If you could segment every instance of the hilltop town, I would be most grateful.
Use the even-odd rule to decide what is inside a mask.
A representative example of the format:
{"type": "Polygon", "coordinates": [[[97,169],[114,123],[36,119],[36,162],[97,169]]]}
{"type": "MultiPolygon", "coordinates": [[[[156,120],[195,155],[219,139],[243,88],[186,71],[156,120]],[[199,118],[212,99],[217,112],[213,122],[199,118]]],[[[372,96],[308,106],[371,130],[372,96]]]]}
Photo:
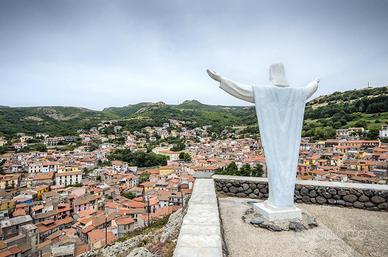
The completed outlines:
{"type": "MultiPolygon", "coordinates": [[[[9,142],[4,138],[0,139],[1,144],[10,147],[0,155],[2,174],[0,178],[0,217],[1,221],[0,242],[1,256],[16,256],[16,254],[38,256],[49,256],[58,251],[66,251],[71,256],[76,256],[88,251],[99,249],[125,237],[132,231],[144,228],[156,221],[164,218],[183,207],[190,196],[196,178],[209,176],[214,173],[232,175],[255,176],[266,176],[266,166],[260,139],[247,136],[244,131],[245,127],[234,127],[232,131],[225,129],[218,138],[213,135],[210,126],[190,128],[185,121],[171,119],[159,127],[146,127],[132,133],[113,122],[106,122],[87,130],[79,130],[76,135],[51,137],[47,134],[41,133],[30,135],[20,133],[9,142]]],[[[298,179],[386,184],[387,180],[387,172],[388,144],[382,143],[388,136],[388,126],[383,126],[380,132],[379,138],[375,140],[361,139],[365,129],[361,127],[337,129],[335,139],[315,140],[306,137],[301,141],[298,169],[298,179]]]]}
{"type": "Polygon", "coordinates": [[[388,6],[387,1],[313,1],[302,0],[296,1],[186,1],[0,0],[0,257],[373,257],[388,256],[388,32],[388,6]]]}
{"type": "MultiPolygon", "coordinates": [[[[144,103],[122,107],[105,109],[101,112],[71,107],[42,107],[20,108],[0,107],[0,251],[0,256],[77,256],[90,252],[95,252],[115,243],[143,233],[149,228],[163,226],[172,214],[184,208],[190,198],[196,178],[207,178],[214,174],[240,176],[267,177],[265,158],[254,111],[251,107],[233,107],[204,105],[196,101],[186,101],[180,105],[170,106],[163,103],[144,103]]],[[[386,96],[387,87],[357,90],[323,96],[311,101],[307,106],[297,169],[297,180],[330,181],[375,184],[387,184],[388,174],[388,136],[386,96]]],[[[267,192],[251,192],[253,198],[267,192]]]]}

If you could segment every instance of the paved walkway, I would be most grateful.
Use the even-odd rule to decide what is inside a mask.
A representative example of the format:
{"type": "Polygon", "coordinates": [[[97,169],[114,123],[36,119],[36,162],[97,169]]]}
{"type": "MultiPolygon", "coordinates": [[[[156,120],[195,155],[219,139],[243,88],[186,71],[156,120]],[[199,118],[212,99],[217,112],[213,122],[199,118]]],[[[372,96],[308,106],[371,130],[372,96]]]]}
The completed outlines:
{"type": "Polygon", "coordinates": [[[222,257],[222,241],[220,227],[220,223],[217,199],[215,191],[214,181],[211,179],[196,179],[193,192],[189,202],[188,211],[184,218],[178,239],[177,245],[174,253],[174,257],[222,257]]]}
{"type": "Polygon", "coordinates": [[[243,222],[241,218],[244,211],[250,207],[246,202],[250,199],[244,198],[238,198],[228,197],[219,199],[220,208],[226,244],[229,252],[229,257],[314,257],[359,257],[363,256],[367,257],[388,256],[388,213],[384,212],[374,212],[356,209],[344,208],[325,206],[300,204],[298,207],[308,212],[317,218],[320,227],[297,233],[292,231],[280,232],[275,233],[263,229],[257,228],[243,222]]]}

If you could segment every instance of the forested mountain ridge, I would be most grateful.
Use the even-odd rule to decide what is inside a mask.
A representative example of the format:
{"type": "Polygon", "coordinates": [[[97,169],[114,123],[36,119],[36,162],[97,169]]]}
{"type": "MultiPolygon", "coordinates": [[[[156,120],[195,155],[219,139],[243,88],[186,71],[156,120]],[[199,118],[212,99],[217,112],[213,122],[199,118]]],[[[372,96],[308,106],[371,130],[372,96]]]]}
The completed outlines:
{"type": "Polygon", "coordinates": [[[51,135],[64,135],[73,133],[77,130],[83,128],[89,128],[98,124],[101,120],[114,118],[103,112],[90,110],[85,108],[56,106],[43,106],[41,107],[0,107],[0,135],[11,136],[17,133],[24,133],[31,134],[39,132],[42,133],[47,133],[51,135]]]}
{"type": "MultiPolygon", "coordinates": [[[[189,127],[212,125],[212,129],[216,132],[228,126],[244,126],[253,127],[252,131],[256,131],[257,121],[254,107],[207,105],[194,100],[189,100],[177,105],[169,105],[162,102],[152,103],[141,103],[120,107],[110,107],[100,111],[96,111],[84,108],[55,106],[29,107],[14,107],[0,106],[0,136],[12,137],[17,133],[34,134],[38,132],[47,133],[52,136],[73,134],[79,129],[87,129],[98,126],[99,123],[113,120],[118,124],[129,130],[138,130],[145,126],[158,126],[171,119],[186,121],[189,127]]],[[[303,135],[324,138],[332,137],[335,129],[354,126],[361,126],[374,131],[378,130],[382,124],[388,123],[388,86],[376,88],[369,88],[339,92],[321,96],[307,103],[305,115],[305,121],[303,135]]]]}
{"type": "Polygon", "coordinates": [[[342,92],[336,92],[326,95],[322,95],[310,101],[308,105],[314,108],[334,103],[350,103],[365,97],[372,98],[376,97],[387,96],[388,92],[388,86],[384,87],[370,87],[362,89],[358,89],[350,90],[342,92]]]}
{"type": "Polygon", "coordinates": [[[327,138],[332,137],[335,133],[335,129],[353,127],[363,127],[371,132],[371,137],[375,139],[382,125],[388,123],[388,86],[385,87],[360,89],[341,92],[337,92],[327,95],[321,96],[309,102],[306,107],[305,116],[305,121],[303,131],[303,136],[314,136],[320,138],[327,138]]]}

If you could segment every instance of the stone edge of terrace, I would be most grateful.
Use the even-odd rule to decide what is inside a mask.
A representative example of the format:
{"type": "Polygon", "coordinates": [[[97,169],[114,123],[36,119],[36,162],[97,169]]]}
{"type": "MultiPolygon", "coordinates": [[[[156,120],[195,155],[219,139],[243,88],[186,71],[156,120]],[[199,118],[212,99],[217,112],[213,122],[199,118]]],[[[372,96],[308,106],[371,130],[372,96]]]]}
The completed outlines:
{"type": "MultiPolygon", "coordinates": [[[[294,198],[295,202],[299,203],[316,204],[349,207],[374,211],[388,211],[388,185],[366,184],[338,182],[316,181],[299,180],[296,182],[294,198]]],[[[228,196],[239,197],[248,197],[254,199],[259,199],[264,200],[268,198],[268,179],[257,177],[246,177],[219,175],[213,175],[215,182],[217,192],[225,194],[228,196]]]]}
{"type": "MultiPolygon", "coordinates": [[[[295,185],[302,185],[319,186],[326,187],[349,188],[360,189],[383,190],[387,190],[388,192],[388,185],[374,184],[353,183],[343,182],[318,181],[314,180],[297,180],[295,185]]],[[[267,183],[269,178],[257,177],[236,176],[222,175],[214,175],[211,177],[215,180],[219,179],[226,180],[239,180],[244,181],[263,182],[267,183]]]]}
{"type": "Polygon", "coordinates": [[[206,179],[196,179],[191,197],[188,206],[188,210],[183,220],[173,257],[223,257],[221,226],[219,215],[218,202],[216,193],[214,180],[211,177],[206,179]]]}

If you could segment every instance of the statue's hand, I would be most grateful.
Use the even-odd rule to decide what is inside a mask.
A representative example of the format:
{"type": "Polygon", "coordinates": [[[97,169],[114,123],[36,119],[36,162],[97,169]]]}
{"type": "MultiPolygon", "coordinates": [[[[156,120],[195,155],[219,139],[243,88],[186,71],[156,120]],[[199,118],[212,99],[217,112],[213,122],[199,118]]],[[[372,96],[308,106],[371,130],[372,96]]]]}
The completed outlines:
{"type": "Polygon", "coordinates": [[[221,82],[221,76],[219,75],[214,71],[207,69],[207,72],[210,77],[215,80],[219,82],[221,82]]]}
{"type": "Polygon", "coordinates": [[[308,84],[305,89],[306,91],[306,99],[308,99],[317,91],[320,80],[321,79],[317,78],[316,79],[308,84]]]}

